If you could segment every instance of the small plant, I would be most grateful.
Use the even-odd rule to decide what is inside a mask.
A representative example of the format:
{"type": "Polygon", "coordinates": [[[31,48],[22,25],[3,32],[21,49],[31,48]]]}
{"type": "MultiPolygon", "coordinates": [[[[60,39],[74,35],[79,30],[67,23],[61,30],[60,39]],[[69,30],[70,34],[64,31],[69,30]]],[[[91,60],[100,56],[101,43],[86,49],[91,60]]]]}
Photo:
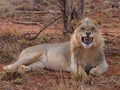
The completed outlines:
{"type": "Polygon", "coordinates": [[[13,55],[14,54],[9,51],[3,51],[0,58],[1,59],[0,62],[1,63],[9,62],[17,60],[15,59],[17,58],[13,55]]]}
{"type": "Polygon", "coordinates": [[[11,0],[0,0],[0,16],[4,17],[11,16],[12,16],[15,10],[13,6],[10,1],[11,0]]]}
{"type": "Polygon", "coordinates": [[[119,23],[111,23],[111,26],[114,27],[119,27],[120,25],[119,23]]]}

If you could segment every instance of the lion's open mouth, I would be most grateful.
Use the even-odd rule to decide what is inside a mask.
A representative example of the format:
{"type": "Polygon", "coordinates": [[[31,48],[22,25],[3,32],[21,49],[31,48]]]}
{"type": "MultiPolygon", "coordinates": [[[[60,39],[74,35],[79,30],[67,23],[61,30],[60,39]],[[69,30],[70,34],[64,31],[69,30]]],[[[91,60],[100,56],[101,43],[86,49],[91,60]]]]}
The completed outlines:
{"type": "Polygon", "coordinates": [[[84,44],[89,44],[93,42],[93,37],[82,37],[82,42],[86,43],[84,44]]]}

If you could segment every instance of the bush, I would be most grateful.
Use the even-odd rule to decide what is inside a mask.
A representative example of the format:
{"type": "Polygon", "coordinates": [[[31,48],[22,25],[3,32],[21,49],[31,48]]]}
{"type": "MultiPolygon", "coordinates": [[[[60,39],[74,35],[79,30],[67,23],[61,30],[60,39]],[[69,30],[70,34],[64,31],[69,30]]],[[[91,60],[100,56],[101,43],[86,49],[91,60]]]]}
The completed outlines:
{"type": "Polygon", "coordinates": [[[0,16],[5,17],[12,16],[14,13],[15,9],[13,5],[12,5],[10,0],[0,0],[0,16]]]}

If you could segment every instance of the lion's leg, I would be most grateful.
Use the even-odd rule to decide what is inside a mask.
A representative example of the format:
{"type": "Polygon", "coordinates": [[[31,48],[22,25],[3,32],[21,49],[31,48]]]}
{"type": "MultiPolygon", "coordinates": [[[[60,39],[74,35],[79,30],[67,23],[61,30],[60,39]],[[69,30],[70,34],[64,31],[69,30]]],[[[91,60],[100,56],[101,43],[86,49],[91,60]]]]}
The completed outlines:
{"type": "Polygon", "coordinates": [[[80,66],[76,66],[78,65],[74,63],[72,65],[74,66],[71,66],[73,77],[76,81],[77,80],[81,78],[83,82],[88,80],[88,78],[87,74],[84,69],[80,66]],[[74,69],[74,70],[73,71],[73,69],[74,69]]]}
{"type": "Polygon", "coordinates": [[[25,53],[23,56],[19,57],[18,61],[17,61],[14,63],[7,66],[3,67],[3,70],[7,72],[13,72],[17,71],[18,67],[22,66],[20,65],[25,65],[30,64],[39,60],[41,60],[39,58],[45,53],[43,51],[39,51],[39,52],[34,54],[34,52],[32,56],[30,56],[30,55],[25,53]]]}
{"type": "Polygon", "coordinates": [[[73,54],[71,57],[71,67],[70,65],[71,69],[71,73],[73,74],[76,74],[77,72],[77,64],[76,59],[75,61],[73,54]]]}
{"type": "Polygon", "coordinates": [[[47,60],[47,56],[46,53],[44,53],[39,57],[38,61],[32,63],[26,66],[24,65],[21,66],[17,69],[21,72],[25,72],[39,70],[41,68],[45,68],[45,64],[47,60]]]}
{"type": "Polygon", "coordinates": [[[90,71],[90,74],[97,76],[99,76],[104,73],[108,70],[108,65],[106,61],[105,61],[101,64],[100,64],[94,68],[93,67],[90,71]]]}
{"type": "Polygon", "coordinates": [[[43,64],[41,61],[37,61],[27,66],[23,65],[18,68],[18,71],[22,72],[26,72],[38,70],[41,68],[41,69],[44,68],[45,68],[44,62],[43,64]]]}
{"type": "Polygon", "coordinates": [[[73,78],[76,80],[78,80],[80,78],[83,80],[81,81],[86,81],[88,78],[87,74],[83,68],[79,65],[80,66],[76,66],[78,65],[77,59],[76,61],[72,55],[71,60],[71,73],[73,74],[73,78]]]}

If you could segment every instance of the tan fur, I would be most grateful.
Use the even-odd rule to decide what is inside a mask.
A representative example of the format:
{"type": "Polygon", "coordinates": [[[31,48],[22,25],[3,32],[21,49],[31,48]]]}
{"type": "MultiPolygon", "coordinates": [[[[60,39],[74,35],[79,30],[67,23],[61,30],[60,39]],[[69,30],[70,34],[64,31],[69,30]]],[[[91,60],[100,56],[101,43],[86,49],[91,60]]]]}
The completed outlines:
{"type": "Polygon", "coordinates": [[[36,70],[40,68],[45,68],[55,70],[59,70],[68,71],[75,74],[79,73],[79,72],[82,68],[82,71],[89,71],[89,73],[94,75],[98,76],[106,72],[108,68],[108,65],[105,59],[103,48],[104,42],[99,30],[93,22],[89,18],[85,18],[77,28],[78,29],[75,29],[74,33],[71,38],[70,42],[61,43],[55,44],[47,44],[37,45],[32,47],[26,48],[28,49],[23,50],[18,59],[18,61],[10,65],[3,67],[3,69],[7,72],[13,72],[19,69],[20,67],[20,70],[27,71],[32,71],[36,70]],[[86,32],[89,32],[93,40],[90,44],[86,45],[88,44],[83,43],[82,38],[82,37],[86,35],[86,32]],[[84,29],[82,32],[81,29],[84,28],[84,29]]]}
{"type": "Polygon", "coordinates": [[[75,19],[74,18],[71,22],[71,24],[74,31],[81,23],[81,20],[75,19]]]}

